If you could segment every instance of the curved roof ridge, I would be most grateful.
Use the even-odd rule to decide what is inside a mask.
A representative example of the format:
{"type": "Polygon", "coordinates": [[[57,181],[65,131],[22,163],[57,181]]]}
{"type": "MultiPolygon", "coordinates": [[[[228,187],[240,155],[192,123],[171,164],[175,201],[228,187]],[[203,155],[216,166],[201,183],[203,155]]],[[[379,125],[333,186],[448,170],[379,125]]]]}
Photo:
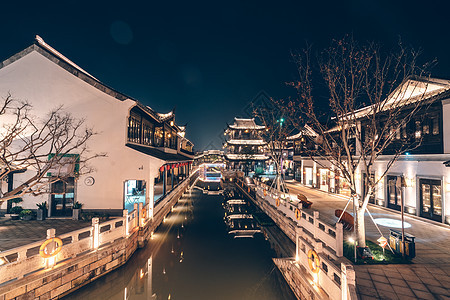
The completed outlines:
{"type": "Polygon", "coordinates": [[[35,36],[35,41],[41,46],[56,56],[72,66],[82,72],[94,79],[98,81],[100,81],[92,75],[86,71],[55,49],[48,44],[43,40],[43,38],[38,35],[35,36]]]}

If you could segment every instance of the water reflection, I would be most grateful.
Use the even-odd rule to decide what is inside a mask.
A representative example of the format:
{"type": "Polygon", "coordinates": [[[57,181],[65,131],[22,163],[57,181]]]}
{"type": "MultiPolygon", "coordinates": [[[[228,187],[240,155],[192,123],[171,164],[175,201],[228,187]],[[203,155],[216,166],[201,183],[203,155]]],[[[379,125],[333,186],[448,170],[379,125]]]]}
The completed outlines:
{"type": "MultiPolygon", "coordinates": [[[[194,190],[189,197],[182,198],[155,233],[145,248],[138,250],[126,265],[69,295],[66,299],[217,299],[296,299],[270,259],[276,255],[263,235],[255,232],[254,238],[234,239],[234,234],[228,234],[230,228],[223,222],[224,212],[222,205],[225,197],[217,195],[206,195],[201,191],[194,190]]],[[[251,216],[249,224],[240,219],[240,225],[234,222],[234,228],[241,230],[261,230],[260,226],[251,213],[253,208],[247,203],[240,208],[233,207],[231,212],[227,210],[227,217],[234,211],[251,216]]]]}

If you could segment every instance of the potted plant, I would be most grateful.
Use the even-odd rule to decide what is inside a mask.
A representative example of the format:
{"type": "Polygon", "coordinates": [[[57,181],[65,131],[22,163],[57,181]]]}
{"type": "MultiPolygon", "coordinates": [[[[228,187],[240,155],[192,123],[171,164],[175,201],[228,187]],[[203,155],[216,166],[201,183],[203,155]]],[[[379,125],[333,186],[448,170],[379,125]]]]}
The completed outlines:
{"type": "Polygon", "coordinates": [[[10,209],[10,216],[12,220],[17,220],[19,219],[19,215],[22,210],[23,210],[22,206],[15,206],[10,209]]]}
{"type": "Polygon", "coordinates": [[[81,209],[83,204],[77,201],[75,201],[73,205],[73,214],[72,219],[75,220],[79,220],[80,214],[81,209]]]}
{"type": "Polygon", "coordinates": [[[44,202],[36,204],[38,208],[37,213],[37,220],[45,220],[47,211],[47,203],[45,200],[44,202]]]}
{"type": "Polygon", "coordinates": [[[28,209],[26,209],[22,210],[19,214],[19,216],[20,216],[22,220],[31,220],[33,218],[33,214],[32,210],[28,209]]]}

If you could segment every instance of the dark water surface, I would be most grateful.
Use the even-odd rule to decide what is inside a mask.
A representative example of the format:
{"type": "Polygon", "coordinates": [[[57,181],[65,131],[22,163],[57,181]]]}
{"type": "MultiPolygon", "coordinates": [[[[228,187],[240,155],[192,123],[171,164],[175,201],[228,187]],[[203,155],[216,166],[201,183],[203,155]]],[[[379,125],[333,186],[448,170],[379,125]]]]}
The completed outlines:
{"type": "Polygon", "coordinates": [[[253,238],[235,238],[227,233],[227,228],[224,222],[223,196],[213,195],[204,195],[201,191],[193,190],[191,196],[182,198],[167,219],[158,229],[145,248],[138,250],[126,265],[67,296],[66,299],[214,299],[296,299],[271,259],[277,255],[262,234],[258,234],[253,238]]]}

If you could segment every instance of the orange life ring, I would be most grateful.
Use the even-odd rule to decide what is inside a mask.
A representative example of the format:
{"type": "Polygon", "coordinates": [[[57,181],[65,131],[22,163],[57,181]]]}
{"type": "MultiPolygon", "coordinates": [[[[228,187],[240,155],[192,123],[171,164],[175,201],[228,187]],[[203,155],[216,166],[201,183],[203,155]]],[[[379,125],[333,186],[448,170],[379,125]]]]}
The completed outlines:
{"type": "Polygon", "coordinates": [[[276,206],[278,207],[280,204],[280,200],[278,197],[276,200],[276,206]]]}
{"type": "Polygon", "coordinates": [[[312,249],[311,248],[308,252],[308,262],[310,269],[313,273],[318,273],[320,269],[320,260],[318,254],[312,249]]]}
{"type": "Polygon", "coordinates": [[[297,208],[295,210],[295,216],[297,220],[300,220],[301,218],[300,210],[297,208]]]}
{"type": "Polygon", "coordinates": [[[55,238],[50,238],[45,241],[44,242],[40,247],[39,252],[40,256],[44,258],[49,258],[56,255],[61,251],[63,243],[61,239],[59,238],[53,237],[55,238]],[[53,242],[57,242],[57,246],[52,253],[48,253],[46,252],[47,248],[48,245],[53,242]]]}
{"type": "Polygon", "coordinates": [[[268,191],[264,190],[264,196],[267,196],[267,192],[268,191]]]}

